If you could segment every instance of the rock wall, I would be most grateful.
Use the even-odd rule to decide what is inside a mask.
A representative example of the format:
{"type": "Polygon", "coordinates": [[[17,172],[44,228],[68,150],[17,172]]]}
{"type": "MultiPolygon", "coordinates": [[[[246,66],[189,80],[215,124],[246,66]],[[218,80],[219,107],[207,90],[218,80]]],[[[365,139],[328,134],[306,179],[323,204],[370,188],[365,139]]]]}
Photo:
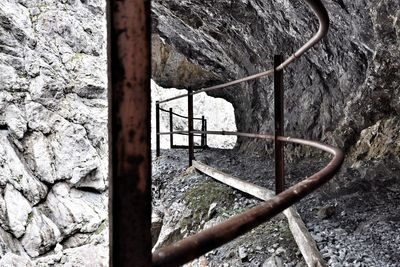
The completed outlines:
{"type": "Polygon", "coordinates": [[[47,264],[75,266],[102,266],[107,264],[107,174],[107,77],[105,25],[105,0],[1,0],[0,5],[0,237],[0,266],[47,266],[47,264]]]}
{"type": "MultiPolygon", "coordinates": [[[[399,13],[400,3],[395,0],[379,1],[357,0],[324,1],[330,16],[330,32],[324,40],[295,63],[285,70],[285,127],[287,135],[323,140],[343,148],[347,151],[353,150],[352,159],[363,159],[365,155],[356,148],[366,132],[373,131],[384,134],[383,129],[393,132],[399,132],[397,120],[400,110],[400,101],[398,96],[400,92],[400,24],[399,13]],[[383,124],[387,127],[376,127],[383,124]]],[[[153,0],[152,5],[153,27],[153,39],[160,39],[159,44],[153,47],[153,70],[165,69],[167,74],[160,75],[160,71],[153,71],[153,79],[162,86],[184,88],[189,85],[185,79],[178,83],[177,76],[190,73],[177,67],[184,59],[202,72],[189,86],[199,89],[205,85],[231,80],[271,68],[273,55],[281,53],[286,56],[297,50],[317,30],[317,21],[302,0],[286,1],[233,0],[212,2],[193,0],[178,1],[174,0],[153,0]]],[[[273,95],[271,78],[265,78],[213,93],[230,101],[234,107],[238,130],[248,132],[270,132],[273,125],[273,95]]],[[[259,141],[238,139],[238,147],[244,150],[263,150],[264,146],[259,141]]],[[[390,155],[400,159],[398,148],[392,147],[385,150],[374,150],[367,158],[377,158],[390,155]]],[[[394,138],[389,143],[400,142],[398,135],[390,135],[394,138]]]]}

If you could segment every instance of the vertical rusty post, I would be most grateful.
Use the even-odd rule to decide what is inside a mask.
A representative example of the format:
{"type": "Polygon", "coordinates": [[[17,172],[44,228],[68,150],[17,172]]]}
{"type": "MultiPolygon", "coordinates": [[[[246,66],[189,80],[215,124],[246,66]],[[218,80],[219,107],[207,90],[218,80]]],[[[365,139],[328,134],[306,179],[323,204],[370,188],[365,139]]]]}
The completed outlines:
{"type": "MultiPolygon", "coordinates": [[[[205,120],[204,124],[204,128],[205,130],[203,131],[207,131],[207,120],[205,120]]],[[[207,146],[207,133],[205,133],[205,146],[207,146]]]]}
{"type": "MultiPolygon", "coordinates": [[[[201,146],[204,147],[205,145],[205,133],[202,133],[201,136],[201,146]]],[[[205,131],[205,118],[203,115],[201,121],[202,121],[202,125],[201,130],[204,131],[205,131]]]]}
{"type": "Polygon", "coordinates": [[[159,103],[160,102],[156,101],[156,156],[159,157],[160,155],[160,110],[159,103]]]}
{"type": "Polygon", "coordinates": [[[274,58],[274,110],[275,132],[274,144],[275,160],[275,173],[276,191],[276,195],[284,190],[285,183],[284,178],[284,147],[283,143],[277,139],[277,136],[284,136],[284,99],[283,76],[283,70],[277,71],[276,69],[283,61],[283,55],[275,55],[274,58]]]}
{"type": "Polygon", "coordinates": [[[173,146],[173,132],[172,134],[173,130],[173,115],[172,108],[170,108],[169,111],[169,117],[170,133],[171,131],[170,136],[170,147],[172,150],[173,146]]]}
{"type": "Polygon", "coordinates": [[[193,127],[193,96],[192,92],[193,92],[191,88],[189,88],[188,91],[188,136],[189,156],[189,166],[192,166],[192,162],[194,159],[194,144],[193,127]]]}
{"type": "Polygon", "coordinates": [[[150,132],[150,10],[150,1],[144,0],[125,0],[115,1],[109,0],[107,5],[108,23],[108,43],[109,100],[109,113],[110,193],[109,203],[110,225],[110,266],[115,267],[135,266],[142,267],[151,266],[151,169],[150,132]]]}

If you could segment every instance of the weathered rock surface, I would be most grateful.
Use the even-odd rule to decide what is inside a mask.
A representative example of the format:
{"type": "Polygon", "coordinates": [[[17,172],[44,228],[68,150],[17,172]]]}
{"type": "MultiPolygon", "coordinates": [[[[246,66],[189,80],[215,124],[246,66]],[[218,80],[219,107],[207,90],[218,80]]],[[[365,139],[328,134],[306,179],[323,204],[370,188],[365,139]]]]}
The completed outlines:
{"type": "Polygon", "coordinates": [[[395,116],[394,118],[384,119],[378,121],[373,125],[361,131],[359,140],[357,141],[357,145],[353,148],[351,152],[351,156],[359,163],[363,161],[377,160],[381,160],[388,157],[393,157],[400,161],[400,118],[395,116]]]}
{"type": "Polygon", "coordinates": [[[80,266],[100,266],[98,267],[108,266],[108,247],[104,244],[88,244],[73,248],[68,248],[64,249],[62,245],[58,244],[54,249],[52,253],[35,259],[29,262],[34,266],[41,267],[54,266],[58,267],[65,266],[71,267],[80,266]]]}
{"type": "Polygon", "coordinates": [[[35,207],[32,212],[31,218],[29,223],[26,229],[26,232],[21,241],[24,248],[28,254],[32,257],[36,257],[43,253],[47,251],[58,242],[61,241],[61,235],[59,230],[55,223],[43,214],[35,207]]]}
{"type": "Polygon", "coordinates": [[[84,246],[77,248],[66,249],[62,258],[61,261],[62,264],[56,265],[54,266],[64,266],[68,267],[81,266],[95,266],[104,267],[108,266],[108,246],[100,245],[96,246],[92,245],[84,245],[84,246]]]}
{"type": "Polygon", "coordinates": [[[272,256],[266,260],[263,264],[262,267],[282,267],[284,266],[282,260],[282,259],[277,256],[272,256]]]}
{"type": "Polygon", "coordinates": [[[72,188],[65,183],[57,183],[49,193],[45,202],[39,206],[40,210],[54,222],[60,229],[62,236],[68,236],[76,232],[94,232],[102,223],[107,217],[107,211],[106,196],[98,193],[87,192],[72,188]]]}
{"type": "Polygon", "coordinates": [[[163,225],[163,219],[161,215],[155,212],[152,213],[151,222],[151,228],[152,242],[152,246],[153,248],[159,238],[160,232],[163,225]]]}
{"type": "Polygon", "coordinates": [[[61,245],[55,248],[54,254],[39,258],[32,262],[36,265],[33,265],[40,267],[53,266],[57,267],[66,266],[70,267],[81,266],[94,266],[103,267],[108,266],[108,246],[87,244],[76,248],[72,248],[64,249],[61,245]]]}
{"type": "Polygon", "coordinates": [[[21,155],[18,150],[15,144],[12,144],[7,136],[7,131],[0,131],[0,184],[4,187],[8,184],[12,185],[16,189],[22,192],[25,198],[29,200],[32,204],[36,204],[47,195],[47,187],[36,178],[32,173],[26,166],[25,159],[21,155]]]}
{"type": "Polygon", "coordinates": [[[102,232],[107,216],[107,174],[108,170],[107,131],[107,85],[105,0],[86,1],[80,0],[59,1],[53,0],[5,0],[0,2],[0,196],[0,266],[47,266],[51,263],[46,260],[29,261],[33,257],[39,259],[44,255],[58,255],[57,266],[100,266],[107,263],[108,238],[100,238],[98,232],[102,232]],[[82,258],[87,253],[98,259],[82,258]],[[73,250],[63,253],[64,248],[73,250]],[[65,241],[69,246],[60,246],[65,241]],[[80,238],[82,234],[88,238],[80,238]]]}
{"type": "Polygon", "coordinates": [[[6,206],[8,223],[8,227],[13,234],[17,238],[21,237],[25,232],[26,227],[29,214],[32,212],[32,209],[29,202],[25,199],[21,193],[15,189],[12,185],[8,184],[5,189],[4,195],[4,199],[6,206]]]}
{"type": "MultiPolygon", "coordinates": [[[[285,129],[288,135],[325,140],[348,150],[357,143],[361,131],[375,124],[382,119],[390,119],[399,115],[400,107],[399,96],[400,66],[400,21],[398,12],[400,5],[398,1],[394,0],[376,2],[360,0],[358,1],[337,1],[325,2],[330,18],[330,32],[324,40],[302,58],[285,70],[285,129]]],[[[203,87],[213,77],[212,83],[231,80],[271,68],[273,55],[280,53],[288,56],[303,44],[315,31],[317,27],[316,20],[303,1],[229,1],[207,2],[195,0],[176,1],[172,0],[157,0],[152,2],[153,28],[153,39],[163,40],[155,43],[153,59],[153,79],[163,87],[187,88],[187,86],[198,88],[203,87]],[[189,84],[186,79],[178,79],[188,71],[178,67],[181,61],[173,60],[179,55],[208,75],[200,75],[189,84]],[[168,73],[159,74],[162,66],[168,73]]],[[[216,91],[210,94],[223,97],[232,103],[235,109],[236,122],[239,131],[250,132],[270,132],[273,126],[273,106],[272,79],[266,78],[237,86],[233,88],[216,91]]],[[[262,142],[239,138],[238,145],[244,150],[264,150],[265,146],[262,142]]],[[[374,151],[374,156],[380,157],[380,151],[374,151]]],[[[393,125],[392,131],[399,130],[398,126],[393,125]]]]}
{"type": "Polygon", "coordinates": [[[20,256],[15,254],[10,253],[6,253],[0,260],[0,266],[3,267],[7,267],[11,266],[16,267],[32,267],[34,266],[30,260],[28,259],[30,258],[20,256]]]}
{"type": "Polygon", "coordinates": [[[162,247],[169,245],[182,239],[183,235],[182,236],[180,227],[173,226],[171,227],[170,225],[164,224],[162,228],[160,230],[160,234],[158,237],[157,241],[153,247],[153,250],[156,250],[162,247]]]}
{"type": "Polygon", "coordinates": [[[3,227],[0,227],[0,256],[1,258],[8,253],[19,255],[27,256],[25,251],[18,239],[17,239],[11,234],[3,229],[3,227]]]}

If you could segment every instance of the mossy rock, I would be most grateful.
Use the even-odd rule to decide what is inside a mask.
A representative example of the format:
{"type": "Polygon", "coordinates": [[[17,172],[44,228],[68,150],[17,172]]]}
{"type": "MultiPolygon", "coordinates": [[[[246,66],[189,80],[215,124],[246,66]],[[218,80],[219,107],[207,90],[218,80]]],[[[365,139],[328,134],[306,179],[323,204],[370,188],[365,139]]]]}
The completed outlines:
{"type": "Polygon", "coordinates": [[[187,204],[187,207],[193,211],[192,216],[188,217],[182,218],[180,222],[182,229],[186,228],[189,230],[196,230],[200,225],[202,221],[207,215],[209,208],[212,203],[217,203],[218,208],[217,215],[221,214],[225,211],[226,207],[232,206],[234,202],[235,196],[232,189],[227,186],[214,181],[207,181],[195,185],[187,191],[185,192],[184,199],[187,204]]]}

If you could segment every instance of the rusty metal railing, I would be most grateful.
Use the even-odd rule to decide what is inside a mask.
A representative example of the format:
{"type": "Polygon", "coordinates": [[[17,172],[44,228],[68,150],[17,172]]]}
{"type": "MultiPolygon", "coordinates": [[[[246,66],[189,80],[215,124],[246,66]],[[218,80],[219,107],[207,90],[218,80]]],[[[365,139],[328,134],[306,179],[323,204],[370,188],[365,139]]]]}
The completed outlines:
{"type": "MultiPolygon", "coordinates": [[[[167,109],[161,108],[158,102],[156,102],[156,121],[157,129],[160,128],[160,112],[164,112],[169,114],[169,132],[170,149],[188,149],[190,146],[182,145],[178,145],[174,144],[174,134],[181,135],[189,135],[188,131],[174,131],[174,121],[173,117],[175,116],[184,119],[188,119],[188,117],[178,113],[174,112],[172,108],[167,109]]],[[[200,134],[192,134],[195,136],[200,137],[200,145],[193,144],[195,149],[203,149],[208,148],[207,141],[207,136],[205,132],[200,134]]],[[[201,117],[193,117],[193,120],[201,121],[201,131],[207,131],[207,119],[205,119],[205,115],[201,117]]],[[[160,134],[159,130],[157,130],[156,141],[156,154],[157,158],[161,154],[160,147],[160,134]]]]}
{"type": "MultiPolygon", "coordinates": [[[[243,78],[193,92],[189,89],[188,93],[157,102],[157,105],[188,96],[188,128],[186,132],[189,136],[189,166],[194,159],[193,134],[220,135],[232,135],[251,138],[274,140],[275,148],[275,168],[276,190],[277,195],[272,199],[261,204],[247,211],[233,217],[220,224],[177,242],[169,246],[155,251],[152,260],[153,266],[177,266],[190,261],[222,245],[247,232],[281,212],[298,201],[311,192],[318,188],[334,176],[339,169],[344,159],[344,153],[337,148],[315,141],[293,138],[284,136],[283,125],[283,70],[325,36],[328,30],[329,21],[327,12],[320,0],[305,0],[319,20],[319,31],[293,54],[285,60],[280,56],[274,56],[274,68],[243,78]],[[274,77],[275,134],[247,133],[238,132],[193,130],[193,95],[227,87],[247,81],[271,75],[274,77]],[[323,169],[284,191],[284,170],[283,143],[292,143],[309,146],[325,151],[334,156],[323,169]]],[[[160,132],[158,125],[156,132],[158,139],[160,135],[183,133],[180,131],[160,132]]]]}
{"type": "Polygon", "coordinates": [[[151,135],[150,126],[150,82],[149,78],[151,74],[150,31],[150,1],[144,0],[107,0],[108,35],[108,65],[109,95],[108,99],[109,109],[109,184],[110,267],[146,267],[151,265],[151,152],[150,139],[151,135]]]}
{"type": "MultiPolygon", "coordinates": [[[[308,178],[300,182],[279,194],[272,199],[261,204],[247,211],[233,217],[222,223],[180,241],[167,247],[159,249],[153,253],[153,266],[178,266],[194,259],[222,245],[247,232],[270,219],[298,201],[319,187],[330,179],[339,169],[342,163],[344,157],[342,152],[338,149],[318,142],[281,136],[277,139],[281,141],[311,146],[326,151],[334,156],[326,167],[308,178]]],[[[224,132],[227,134],[266,139],[274,139],[273,135],[254,134],[230,132],[231,133],[224,132]]],[[[221,132],[213,132],[216,134],[221,134],[221,132]]]]}

